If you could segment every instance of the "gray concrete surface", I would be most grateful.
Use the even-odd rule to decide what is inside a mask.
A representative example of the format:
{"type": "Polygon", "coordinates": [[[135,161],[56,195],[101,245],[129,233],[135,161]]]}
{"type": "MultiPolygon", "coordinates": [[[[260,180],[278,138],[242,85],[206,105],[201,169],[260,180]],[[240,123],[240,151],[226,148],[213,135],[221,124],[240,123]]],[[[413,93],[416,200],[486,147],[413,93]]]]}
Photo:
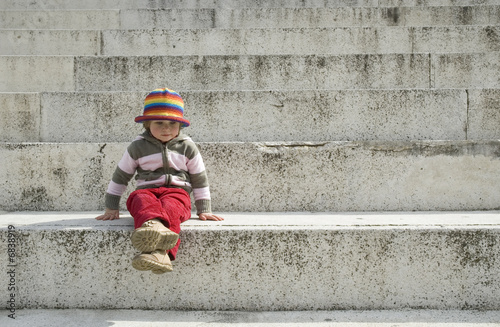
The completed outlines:
{"type": "MultiPolygon", "coordinates": [[[[168,82],[173,89],[204,90],[226,90],[319,89],[412,88],[429,88],[429,54],[388,54],[386,55],[347,55],[343,56],[325,55],[298,56],[293,55],[257,56],[151,56],[129,57],[76,57],[75,62],[75,87],[77,91],[141,91],[153,89],[168,82]],[[158,74],[161,70],[166,74],[158,74]]],[[[471,65],[476,75],[487,66],[471,65]]],[[[441,87],[445,87],[447,79],[452,77],[448,75],[439,80],[441,87]]],[[[489,64],[490,68],[498,62],[498,58],[489,64]]],[[[491,84],[483,81],[482,86],[491,84]]],[[[491,75],[495,72],[484,73],[491,75]]]]}
{"type": "Polygon", "coordinates": [[[497,95],[500,95],[500,90],[496,89],[491,89],[479,90],[477,89],[468,91],[469,97],[469,102],[468,137],[471,139],[498,139],[500,136],[494,130],[500,131],[496,122],[500,121],[500,116],[499,103],[497,100],[497,95]]]}
{"type": "Polygon", "coordinates": [[[168,0],[140,0],[136,1],[126,0],[91,0],[83,2],[76,0],[65,1],[57,0],[4,0],[1,4],[0,9],[107,9],[160,8],[234,8],[257,7],[286,7],[290,8],[311,7],[375,7],[380,6],[384,7],[405,6],[443,6],[460,5],[464,6],[471,5],[496,5],[500,4],[498,0],[401,0],[309,0],[305,1],[301,0],[270,0],[266,1],[258,0],[191,0],[184,1],[168,0]]]}
{"type": "MultiPolygon", "coordinates": [[[[353,88],[358,89],[377,88],[429,88],[429,54],[388,54],[386,55],[353,55],[337,56],[333,55],[289,56],[187,56],[93,57],[51,56],[0,56],[0,92],[69,91],[149,91],[167,83],[173,89],[208,90],[319,89],[353,88]],[[166,74],[157,74],[162,71],[166,74]]],[[[471,65],[469,69],[461,67],[456,74],[474,73],[476,79],[483,70],[485,74],[493,76],[493,72],[487,72],[485,68],[493,68],[498,62],[492,54],[492,62],[485,66],[471,65]]],[[[447,75],[442,77],[435,74],[441,88],[452,87],[455,80],[445,61],[440,67],[447,75]]],[[[490,81],[486,79],[480,84],[484,87],[493,87],[499,82],[495,78],[490,81]]]]}
{"type": "Polygon", "coordinates": [[[10,30],[0,30],[0,43],[3,45],[0,48],[0,55],[79,55],[83,56],[87,55],[91,56],[100,54],[101,35],[99,31],[91,30],[10,30]]]}
{"type": "Polygon", "coordinates": [[[167,84],[174,89],[199,90],[241,90],[286,89],[291,90],[314,89],[382,89],[405,88],[495,88],[500,87],[500,78],[497,73],[500,59],[498,52],[481,54],[436,54],[331,55],[215,56],[166,56],[110,57],[34,56],[0,56],[0,92],[80,91],[148,91],[167,84]],[[167,74],[157,74],[161,71],[167,74]]]}
{"type": "MultiPolygon", "coordinates": [[[[74,29],[161,29],[236,28],[298,28],[362,26],[418,26],[423,27],[465,25],[485,25],[490,26],[499,24],[499,6],[489,6],[485,5],[470,7],[448,6],[424,6],[392,8],[382,7],[352,7],[348,6],[332,8],[266,8],[260,7],[231,9],[223,8],[178,9],[173,8],[159,9],[120,9],[97,10],[93,8],[84,10],[61,10],[65,2],[58,5],[57,9],[5,10],[0,11],[0,28],[15,29],[74,29]]],[[[466,1],[460,3],[466,6],[466,1]]]]}
{"type": "MultiPolygon", "coordinates": [[[[102,31],[102,54],[106,56],[164,55],[270,55],[291,54],[298,55],[327,54],[331,55],[360,54],[415,53],[429,52],[434,53],[461,53],[498,51],[500,47],[498,40],[499,28],[494,26],[482,27],[472,27],[417,28],[395,27],[347,27],[312,29],[248,29],[164,30],[102,31]]],[[[48,45],[54,52],[59,48],[48,45]]],[[[58,44],[63,38],[55,36],[58,44]]],[[[22,51],[17,45],[13,50],[22,51]]],[[[34,52],[25,51],[29,55],[34,52]]]]}
{"type": "Polygon", "coordinates": [[[18,142],[40,140],[40,121],[41,117],[40,94],[34,93],[0,93],[0,113],[3,118],[0,122],[0,138],[5,142],[18,142]]]}
{"type": "Polygon", "coordinates": [[[328,54],[333,55],[356,54],[428,53],[478,53],[498,51],[500,47],[498,40],[499,28],[495,26],[481,27],[459,27],[413,28],[401,27],[347,27],[312,29],[297,28],[283,29],[235,29],[143,30],[56,30],[0,30],[0,55],[64,55],[87,56],[97,55],[112,56],[218,55],[273,55],[288,54],[301,55],[328,54]]]}
{"type": "MultiPolygon", "coordinates": [[[[490,92],[455,90],[304,90],[300,92],[290,91],[247,91],[231,92],[219,91],[195,92],[178,90],[183,97],[185,104],[185,115],[192,124],[186,131],[195,141],[213,142],[298,141],[306,142],[364,140],[404,141],[409,140],[465,140],[469,133],[477,138],[500,138],[500,131],[494,121],[487,119],[494,110],[494,101],[500,98],[500,93],[489,90],[490,92]]],[[[84,142],[128,142],[144,128],[132,119],[142,113],[143,102],[147,92],[82,92],[78,93],[44,93],[35,98],[35,94],[27,94],[24,102],[21,94],[12,93],[1,96],[7,102],[17,101],[27,107],[15,106],[5,107],[19,110],[40,123],[32,126],[33,133],[22,132],[7,120],[0,133],[5,141],[84,142]],[[79,128],[53,128],[58,124],[65,126],[79,126],[79,128]],[[80,114],[76,115],[67,108],[73,108],[80,114]]]]}
{"type": "Polygon", "coordinates": [[[496,311],[434,311],[430,310],[380,311],[317,311],[295,312],[197,312],[142,310],[21,310],[16,313],[16,321],[6,318],[7,312],[0,311],[0,324],[5,327],[71,327],[86,326],[105,327],[109,326],[122,327],[147,327],[157,326],[190,327],[208,326],[219,327],[233,326],[250,327],[301,326],[312,327],[443,327],[447,326],[460,327],[491,327],[500,326],[500,313],[496,311]]]}
{"type": "Polygon", "coordinates": [[[7,29],[51,30],[54,29],[86,30],[91,29],[97,30],[104,29],[120,29],[120,10],[60,10],[60,8],[49,10],[43,8],[38,10],[6,10],[0,11],[0,28],[7,29]]]}
{"type": "Polygon", "coordinates": [[[22,92],[45,91],[75,91],[74,66],[74,58],[70,56],[0,56],[0,92],[22,92]]]}
{"type": "MultiPolygon", "coordinates": [[[[239,227],[264,228],[270,228],[291,227],[319,229],[327,227],[351,228],[358,227],[427,227],[431,228],[450,227],[472,228],[476,226],[498,228],[500,224],[500,211],[427,211],[425,212],[320,212],[316,213],[302,212],[220,212],[220,216],[227,218],[223,221],[203,221],[198,219],[194,212],[191,219],[181,224],[185,228],[239,227]]],[[[117,229],[133,227],[133,219],[127,211],[121,212],[119,220],[109,221],[99,221],[91,219],[101,214],[101,211],[18,211],[14,212],[0,211],[0,228],[5,229],[10,225],[36,230],[51,229],[73,229],[77,228],[88,229],[117,229]]]]}
{"type": "MultiPolygon", "coordinates": [[[[72,134],[78,143],[21,143],[28,138],[59,141],[52,131],[93,127],[80,123],[89,117],[101,131],[109,128],[117,111],[103,109],[126,103],[122,111],[136,110],[134,103],[139,94],[160,86],[207,92],[193,102],[240,103],[232,117],[220,112],[199,141],[211,174],[215,210],[254,212],[228,214],[223,224],[190,220],[184,225],[180,255],[172,275],[154,276],[132,270],[129,263],[135,252],[130,246],[131,216],[112,223],[94,221],[95,212],[6,213],[1,216],[0,263],[8,272],[0,275],[0,298],[14,299],[21,316],[37,324],[67,323],[85,315],[93,324],[131,323],[154,324],[170,318],[176,323],[264,323],[367,324],[498,324],[497,311],[371,311],[368,319],[363,312],[327,311],[328,318],[307,310],[389,309],[400,310],[411,308],[500,310],[499,212],[383,213],[309,214],[304,211],[409,210],[470,210],[499,209],[497,91],[499,85],[498,0],[452,0],[264,1],[250,0],[124,1],[5,0],[0,3],[0,9],[37,9],[27,13],[1,11],[0,27],[17,29],[0,31],[0,54],[13,54],[0,57],[1,116],[17,122],[7,124],[16,143],[0,145],[2,210],[89,210],[101,207],[103,193],[115,164],[126,144],[72,134]],[[241,143],[225,135],[232,143],[207,139],[224,124],[236,122],[249,102],[274,111],[255,125],[235,124],[242,132],[241,143]],[[233,312],[187,313],[145,320],[141,311],[25,311],[21,308],[54,308],[198,310],[229,310],[233,312]],[[289,133],[301,120],[292,113],[305,104],[314,104],[313,124],[289,133]],[[147,20],[147,28],[192,28],[187,30],[124,31],[147,20]],[[267,126],[266,143],[251,138],[262,125],[267,126]],[[298,310],[292,313],[250,313],[246,310],[298,310]],[[132,10],[128,8],[189,8],[193,10],[132,10]],[[306,89],[309,96],[299,100],[290,94],[306,89]],[[270,133],[272,118],[283,128],[270,133]],[[266,211],[298,210],[302,213],[260,213],[266,211]],[[49,9],[92,8],[81,12],[49,9]],[[459,141],[484,137],[493,141],[459,141]],[[169,18],[178,25],[161,26],[169,18]],[[304,130],[317,128],[318,133],[303,134],[304,130]],[[268,30],[248,29],[253,23],[268,30]],[[176,46],[176,38],[191,44],[176,46]],[[332,142],[331,138],[345,139],[351,142],[332,142]],[[50,27],[51,31],[25,30],[50,27]],[[281,122],[291,116],[290,126],[281,122]],[[8,235],[9,223],[16,232],[8,235]],[[93,57],[104,53],[118,56],[93,57]],[[453,142],[437,140],[457,137],[453,142]],[[413,141],[419,136],[430,141],[413,141]],[[448,127],[440,135],[440,125],[448,127]]],[[[205,121],[216,113],[213,106],[205,108],[194,121],[205,121]]]]}
{"type": "Polygon", "coordinates": [[[500,213],[495,212],[474,212],[316,213],[219,213],[227,219],[222,222],[209,222],[192,219],[183,225],[181,236],[182,241],[172,274],[160,275],[137,271],[131,267],[130,260],[136,253],[128,240],[132,231],[132,219],[125,214],[120,220],[104,222],[93,219],[99,212],[9,213],[1,214],[0,252],[7,254],[7,244],[15,244],[15,257],[9,262],[7,255],[0,257],[0,265],[6,269],[15,269],[13,273],[0,275],[0,285],[13,284],[17,288],[9,293],[7,287],[0,289],[0,298],[8,299],[13,293],[17,308],[155,309],[174,310],[232,310],[236,311],[390,309],[467,309],[500,310],[500,279],[500,213]]]}
{"type": "Polygon", "coordinates": [[[149,9],[121,11],[121,29],[156,28],[160,29],[167,28],[297,28],[363,26],[421,26],[426,27],[435,26],[472,25],[497,25],[499,21],[498,6],[454,7],[433,7],[425,6],[392,8],[376,7],[352,7],[346,6],[334,8],[273,8],[207,9],[194,9],[190,10],[166,9],[161,10],[149,9]],[[181,15],[182,19],[174,19],[181,15]]]}
{"type": "MultiPolygon", "coordinates": [[[[410,140],[459,140],[500,139],[500,131],[497,123],[500,112],[497,108],[500,101],[500,91],[495,89],[444,90],[341,90],[263,91],[189,91],[179,90],[185,101],[185,114],[192,124],[186,131],[197,142],[214,142],[297,141],[305,142],[371,140],[401,141],[410,140]],[[303,108],[307,108],[309,119],[303,118],[303,108]]],[[[5,119],[0,121],[0,138],[7,142],[127,142],[142,129],[141,125],[134,123],[133,118],[141,113],[146,92],[94,92],[0,93],[0,109],[5,119]],[[67,108],[72,108],[80,114],[75,114],[67,108]],[[76,125],[80,128],[70,128],[76,125]]]]}
{"type": "MultiPolygon", "coordinates": [[[[489,210],[497,208],[500,191],[499,170],[499,141],[428,141],[408,142],[366,141],[362,142],[235,142],[199,143],[209,175],[214,210],[223,211],[391,211],[422,210],[489,210]]],[[[4,197],[1,210],[95,210],[102,207],[104,194],[112,174],[128,143],[36,143],[10,144],[0,143],[0,166],[6,167],[0,171],[0,190],[4,197]]],[[[128,192],[134,189],[132,182],[128,192]]]]}

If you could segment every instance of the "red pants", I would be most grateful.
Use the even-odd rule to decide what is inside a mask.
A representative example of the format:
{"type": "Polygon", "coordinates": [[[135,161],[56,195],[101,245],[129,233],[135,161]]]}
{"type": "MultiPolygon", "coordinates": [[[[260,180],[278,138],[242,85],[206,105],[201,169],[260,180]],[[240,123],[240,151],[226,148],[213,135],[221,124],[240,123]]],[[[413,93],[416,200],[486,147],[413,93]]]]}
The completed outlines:
{"type": "MultiPolygon", "coordinates": [[[[180,233],[180,224],[191,217],[191,200],[189,194],[183,189],[160,187],[161,188],[141,189],[137,190],[131,193],[126,203],[127,208],[134,219],[135,229],[141,227],[143,223],[154,218],[158,218],[171,230],[176,233],[180,233]]],[[[171,260],[175,260],[176,255],[180,242],[180,238],[175,247],[169,250],[169,256],[171,260]]]]}

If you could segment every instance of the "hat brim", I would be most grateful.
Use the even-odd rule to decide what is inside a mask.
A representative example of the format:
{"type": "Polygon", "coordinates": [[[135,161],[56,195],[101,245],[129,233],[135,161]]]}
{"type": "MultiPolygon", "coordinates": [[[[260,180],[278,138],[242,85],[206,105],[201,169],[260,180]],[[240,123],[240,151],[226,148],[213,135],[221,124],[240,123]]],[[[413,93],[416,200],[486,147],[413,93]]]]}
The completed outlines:
{"type": "Polygon", "coordinates": [[[187,127],[191,124],[190,123],[187,119],[171,116],[164,116],[160,115],[156,116],[155,115],[152,115],[148,116],[139,116],[135,118],[135,122],[140,123],[140,122],[156,120],[164,120],[173,121],[181,123],[183,127],[187,127]]]}

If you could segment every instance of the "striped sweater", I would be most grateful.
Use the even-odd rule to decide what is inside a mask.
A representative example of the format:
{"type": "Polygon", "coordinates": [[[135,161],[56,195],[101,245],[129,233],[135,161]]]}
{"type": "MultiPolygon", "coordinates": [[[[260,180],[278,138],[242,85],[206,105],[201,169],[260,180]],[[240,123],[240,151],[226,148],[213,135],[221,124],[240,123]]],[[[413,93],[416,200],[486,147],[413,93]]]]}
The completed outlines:
{"type": "Polygon", "coordinates": [[[129,145],[114,172],[106,193],[105,202],[106,207],[110,209],[118,209],[121,196],[125,191],[130,180],[135,175],[137,189],[164,187],[181,188],[189,193],[193,192],[197,214],[211,212],[211,201],[208,180],[203,160],[197,147],[191,138],[181,132],[177,137],[164,144],[152,136],[148,130],[140,135],[129,145]]]}

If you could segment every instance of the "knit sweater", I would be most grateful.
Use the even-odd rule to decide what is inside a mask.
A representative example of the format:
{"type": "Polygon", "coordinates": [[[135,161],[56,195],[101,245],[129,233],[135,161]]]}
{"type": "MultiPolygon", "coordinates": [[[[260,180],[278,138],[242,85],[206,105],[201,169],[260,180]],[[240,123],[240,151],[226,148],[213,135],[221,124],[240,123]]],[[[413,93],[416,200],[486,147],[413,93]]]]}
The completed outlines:
{"type": "Polygon", "coordinates": [[[193,192],[197,214],[211,212],[211,200],[208,180],[203,160],[197,147],[191,138],[181,132],[177,137],[164,144],[152,136],[149,131],[145,131],[130,144],[118,164],[109,183],[105,198],[105,206],[110,209],[118,209],[121,197],[125,191],[130,180],[135,175],[137,189],[155,188],[162,187],[182,188],[189,193],[193,192]]]}

